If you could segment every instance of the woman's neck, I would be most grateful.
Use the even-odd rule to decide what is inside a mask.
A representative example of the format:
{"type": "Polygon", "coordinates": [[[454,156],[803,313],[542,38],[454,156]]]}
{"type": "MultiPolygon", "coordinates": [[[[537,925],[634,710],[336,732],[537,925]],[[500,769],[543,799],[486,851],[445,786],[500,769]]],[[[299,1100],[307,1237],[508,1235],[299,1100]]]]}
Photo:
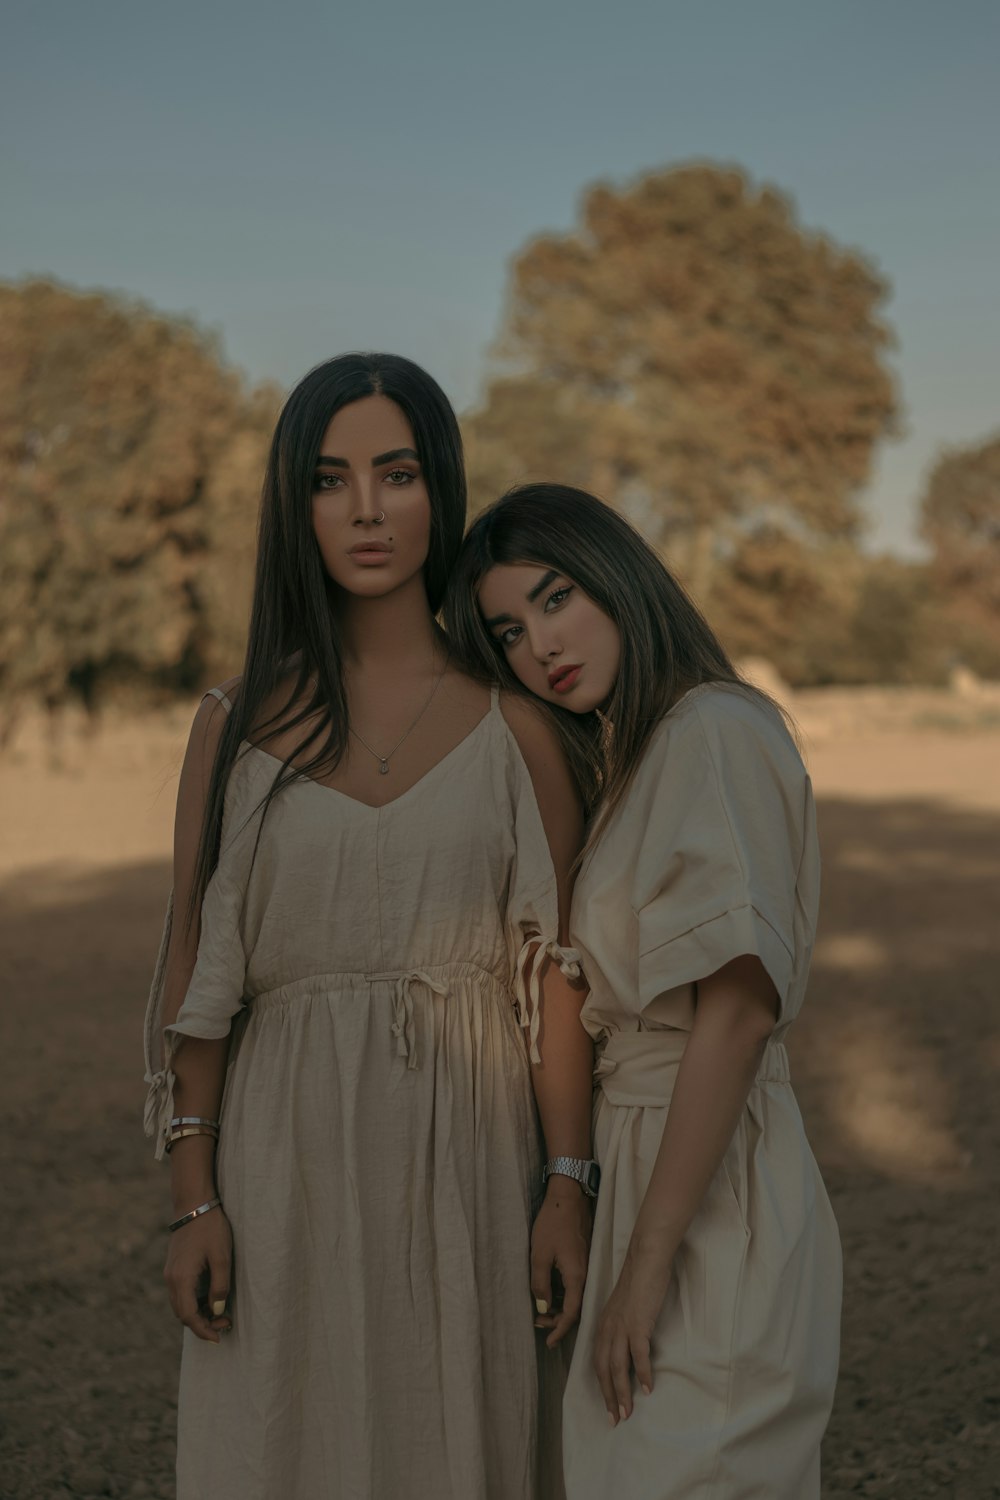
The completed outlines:
{"type": "Polygon", "coordinates": [[[371,599],[348,596],[341,599],[338,616],[345,666],[349,671],[359,669],[369,671],[384,663],[391,663],[394,671],[412,666],[415,672],[425,671],[433,659],[441,634],[431,613],[422,579],[419,574],[412,582],[384,597],[371,599]]]}

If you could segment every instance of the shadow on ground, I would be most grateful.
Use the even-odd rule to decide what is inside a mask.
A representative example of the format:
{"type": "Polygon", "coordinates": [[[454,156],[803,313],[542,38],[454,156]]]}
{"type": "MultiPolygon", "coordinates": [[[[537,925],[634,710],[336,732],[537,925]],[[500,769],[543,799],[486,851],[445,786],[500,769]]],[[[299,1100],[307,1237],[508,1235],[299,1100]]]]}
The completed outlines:
{"type": "MultiPolygon", "coordinates": [[[[927,802],[868,804],[826,799],[820,810],[825,872],[824,913],[809,997],[789,1043],[798,1096],[838,1214],[845,1246],[846,1286],[842,1378],[825,1452],[824,1494],[975,1499],[1000,1495],[996,1479],[1000,1400],[994,1373],[1000,1346],[989,1271],[1000,1235],[1000,1208],[988,1181],[1000,1144],[995,1108],[1000,1057],[997,1006],[1000,817],[960,812],[927,802]]],[[[92,873],[55,868],[0,885],[0,959],[8,998],[0,1020],[0,1053],[6,1061],[0,1151],[8,1231],[0,1246],[0,1288],[7,1339],[0,1360],[0,1493],[23,1500],[108,1496],[165,1500],[172,1495],[172,1437],[178,1339],[160,1283],[166,1184],[141,1134],[141,1018],[169,880],[167,866],[155,863],[92,873]]]]}

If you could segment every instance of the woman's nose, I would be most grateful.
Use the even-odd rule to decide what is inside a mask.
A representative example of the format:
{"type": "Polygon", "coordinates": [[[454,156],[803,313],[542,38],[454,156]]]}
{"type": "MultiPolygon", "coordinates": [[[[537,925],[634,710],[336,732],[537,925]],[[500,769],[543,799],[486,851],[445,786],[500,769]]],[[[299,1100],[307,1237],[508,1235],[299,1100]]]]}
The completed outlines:
{"type": "Polygon", "coordinates": [[[359,525],[366,525],[374,523],[376,518],[380,513],[380,507],[378,503],[374,485],[362,479],[356,486],[355,495],[354,513],[352,517],[352,524],[359,525]]]}
{"type": "Polygon", "coordinates": [[[537,661],[543,665],[557,658],[561,652],[561,646],[550,630],[539,629],[532,632],[530,641],[532,653],[537,661]]]}

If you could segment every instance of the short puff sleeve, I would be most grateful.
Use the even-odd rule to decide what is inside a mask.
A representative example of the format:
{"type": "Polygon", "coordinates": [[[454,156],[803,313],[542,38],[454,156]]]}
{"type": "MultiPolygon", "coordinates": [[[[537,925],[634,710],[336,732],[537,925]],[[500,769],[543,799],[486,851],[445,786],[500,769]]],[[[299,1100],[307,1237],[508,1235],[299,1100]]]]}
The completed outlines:
{"type": "Polygon", "coordinates": [[[799,888],[804,855],[816,849],[810,781],[794,744],[774,709],[737,690],[713,689],[696,693],[661,730],[660,757],[646,809],[646,828],[637,863],[635,894],[639,946],[638,967],[640,1009],[648,1008],[662,993],[708,976],[742,954],[758,955],[779,997],[779,1016],[784,1010],[797,973],[807,965],[815,917],[799,888]]]}
{"type": "Polygon", "coordinates": [[[200,935],[195,966],[183,1001],[171,1026],[163,1027],[163,1006],[167,959],[175,911],[171,893],[145,1014],[144,1033],[145,1079],[148,1089],[143,1122],[146,1134],[156,1139],[156,1159],[162,1158],[173,1110],[174,1075],[171,1062],[185,1036],[217,1040],[229,1034],[233,1019],[243,1006],[247,963],[242,930],[246,888],[255,842],[259,812],[246,819],[239,804],[246,791],[242,784],[242,767],[239,762],[231,775],[226,798],[219,863],[208,884],[201,908],[200,935]]]}

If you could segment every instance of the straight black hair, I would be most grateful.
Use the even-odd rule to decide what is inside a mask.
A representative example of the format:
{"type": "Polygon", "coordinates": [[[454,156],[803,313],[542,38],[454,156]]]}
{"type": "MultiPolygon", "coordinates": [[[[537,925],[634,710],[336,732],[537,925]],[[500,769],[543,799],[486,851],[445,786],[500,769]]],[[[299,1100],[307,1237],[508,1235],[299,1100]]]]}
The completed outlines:
{"type": "Polygon", "coordinates": [[[325,569],[313,529],[312,498],[315,469],[323,437],[333,416],[346,406],[373,395],[383,395],[398,406],[410,424],[431,503],[430,543],[423,574],[430,609],[436,616],[462,539],[467,501],[462,441],[456,417],[443,391],[423,369],[404,357],[378,353],[349,353],[329,360],[312,369],[290,393],[279,418],[269,452],[259,516],[256,572],[245,662],[234,704],[224,728],[210,781],[188,921],[194,919],[218,861],[226,784],[241,747],[251,735],[263,745],[282,732],[313,722],[283,761],[263,805],[265,812],[275,794],[293,781],[321,771],[328,774],[344,756],[349,728],[342,653],[335,608],[338,590],[325,569]],[[262,718],[264,709],[277,695],[278,707],[262,718]]]}

